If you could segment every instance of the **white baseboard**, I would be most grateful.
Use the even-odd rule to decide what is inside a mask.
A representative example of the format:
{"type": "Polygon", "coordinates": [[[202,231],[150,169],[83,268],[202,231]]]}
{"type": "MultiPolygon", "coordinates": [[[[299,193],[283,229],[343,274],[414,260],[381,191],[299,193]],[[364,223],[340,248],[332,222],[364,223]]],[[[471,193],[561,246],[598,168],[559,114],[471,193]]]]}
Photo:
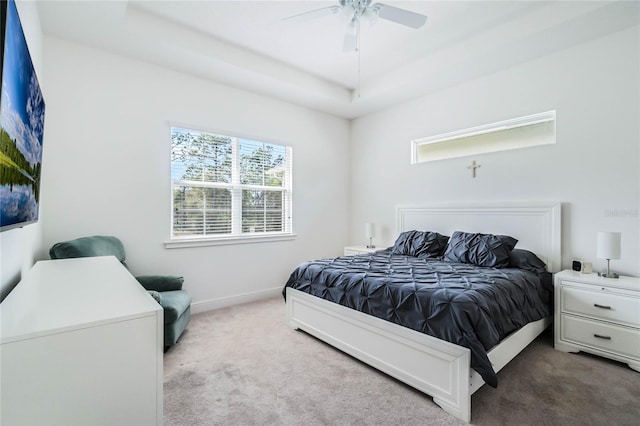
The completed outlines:
{"type": "MultiPolygon", "coordinates": [[[[191,304],[191,308],[192,314],[200,313],[218,309],[230,306],[242,304],[267,298],[282,294],[282,287],[270,288],[272,289],[263,290],[227,297],[196,302],[191,304]]],[[[283,307],[284,305],[284,297],[283,299],[283,307]]]]}

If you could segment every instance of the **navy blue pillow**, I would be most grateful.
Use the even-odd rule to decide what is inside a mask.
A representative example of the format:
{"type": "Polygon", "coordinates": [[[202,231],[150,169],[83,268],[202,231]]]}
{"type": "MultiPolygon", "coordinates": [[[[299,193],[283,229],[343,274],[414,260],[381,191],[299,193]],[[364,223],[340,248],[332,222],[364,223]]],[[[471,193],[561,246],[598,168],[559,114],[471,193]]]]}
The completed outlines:
{"type": "Polygon", "coordinates": [[[449,237],[440,234],[436,232],[422,231],[413,230],[401,233],[395,242],[391,252],[393,254],[397,254],[416,257],[440,257],[446,248],[449,237]]]}
{"type": "Polygon", "coordinates": [[[537,273],[541,273],[546,272],[546,266],[544,262],[533,253],[527,250],[521,249],[513,249],[510,254],[509,266],[515,268],[521,269],[537,273]]]}
{"type": "Polygon", "coordinates": [[[518,241],[514,238],[509,236],[477,233],[468,233],[459,231],[455,231],[451,237],[444,255],[444,261],[454,262],[467,263],[483,267],[489,267],[502,268],[509,266],[510,254],[518,241]]]}

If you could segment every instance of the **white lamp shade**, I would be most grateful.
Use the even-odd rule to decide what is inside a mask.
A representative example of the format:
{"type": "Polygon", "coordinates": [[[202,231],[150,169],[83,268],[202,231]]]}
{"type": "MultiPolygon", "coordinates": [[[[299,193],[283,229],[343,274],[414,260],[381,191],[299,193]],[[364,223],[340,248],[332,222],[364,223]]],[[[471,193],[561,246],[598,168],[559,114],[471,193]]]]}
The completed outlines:
{"type": "Polygon", "coordinates": [[[605,259],[620,259],[621,253],[621,233],[617,232],[597,232],[597,257],[605,259]]]}
{"type": "Polygon", "coordinates": [[[371,238],[375,237],[375,227],[374,223],[366,223],[365,228],[366,239],[367,238],[371,238]]]}

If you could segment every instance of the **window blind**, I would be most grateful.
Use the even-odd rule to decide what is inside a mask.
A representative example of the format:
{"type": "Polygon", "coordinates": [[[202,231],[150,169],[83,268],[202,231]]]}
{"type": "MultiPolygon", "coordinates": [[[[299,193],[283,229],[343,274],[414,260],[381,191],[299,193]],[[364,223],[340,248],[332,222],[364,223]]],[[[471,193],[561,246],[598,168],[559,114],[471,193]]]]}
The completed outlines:
{"type": "Polygon", "coordinates": [[[221,237],[292,232],[292,148],[283,145],[193,130],[172,127],[171,166],[173,214],[171,238],[192,237],[221,237]]]}

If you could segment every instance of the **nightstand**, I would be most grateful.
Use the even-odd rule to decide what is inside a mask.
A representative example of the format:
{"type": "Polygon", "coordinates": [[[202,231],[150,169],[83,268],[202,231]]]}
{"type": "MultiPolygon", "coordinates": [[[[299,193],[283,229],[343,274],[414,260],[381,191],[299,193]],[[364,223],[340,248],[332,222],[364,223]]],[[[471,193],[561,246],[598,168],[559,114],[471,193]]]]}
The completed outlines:
{"type": "Polygon", "coordinates": [[[370,253],[380,250],[382,250],[382,248],[374,247],[376,248],[369,248],[365,246],[348,246],[344,247],[344,254],[345,256],[349,256],[361,254],[370,253]]]}
{"type": "Polygon", "coordinates": [[[628,364],[630,368],[640,372],[640,278],[622,276],[617,279],[600,277],[596,274],[584,274],[569,270],[555,274],[554,348],[566,352],[574,352],[583,351],[616,360],[628,364]]]}

